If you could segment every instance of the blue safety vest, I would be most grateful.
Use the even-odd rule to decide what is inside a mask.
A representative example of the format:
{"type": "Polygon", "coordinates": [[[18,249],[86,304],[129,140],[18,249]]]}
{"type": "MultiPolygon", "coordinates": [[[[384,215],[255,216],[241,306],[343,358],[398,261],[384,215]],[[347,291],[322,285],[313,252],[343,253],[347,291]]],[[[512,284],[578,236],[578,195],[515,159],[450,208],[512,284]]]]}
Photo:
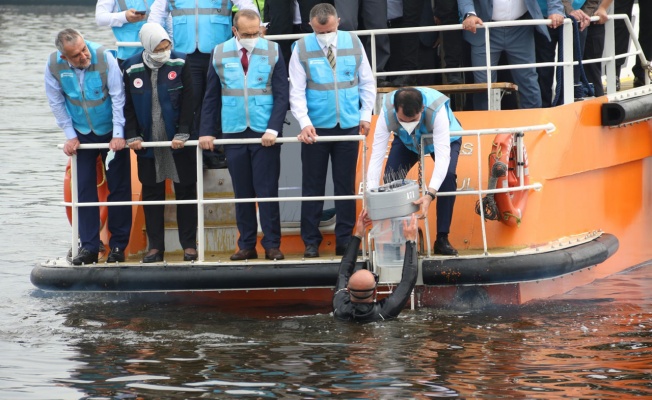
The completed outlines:
{"type": "Polygon", "coordinates": [[[91,55],[91,63],[84,73],[83,88],[81,87],[76,73],[67,61],[60,58],[61,54],[58,50],[50,55],[48,64],[49,70],[53,77],[59,82],[64,95],[66,109],[71,117],[74,129],[83,135],[92,132],[100,136],[109,133],[113,130],[112,100],[109,94],[107,79],[108,66],[105,53],[106,49],[101,45],[89,41],[85,41],[91,55]]]}
{"type": "MultiPolygon", "coordinates": [[[[450,99],[436,90],[428,88],[416,87],[422,94],[424,109],[421,116],[420,122],[412,134],[408,134],[406,130],[399,123],[394,106],[394,98],[397,91],[386,94],[383,104],[383,108],[385,116],[385,120],[388,130],[398,136],[407,148],[418,154],[417,145],[420,143],[422,135],[433,134],[434,123],[437,112],[443,107],[445,107],[449,118],[449,128],[450,132],[461,131],[462,127],[450,108],[450,99]]],[[[429,154],[435,151],[432,138],[424,139],[424,154],[429,154]]],[[[461,136],[451,136],[451,142],[458,140],[461,136]]]]}
{"type": "Polygon", "coordinates": [[[314,33],[306,36],[296,42],[299,60],[306,73],[306,95],[308,111],[308,115],[314,127],[319,128],[333,128],[338,124],[344,129],[358,126],[360,122],[360,105],[358,81],[358,71],[363,56],[361,43],[357,36],[349,32],[337,31],[336,63],[335,72],[331,67],[327,58],[314,33]]]}
{"type": "Polygon", "coordinates": [[[232,22],[231,15],[232,1],[228,0],[169,0],[169,7],[173,25],[173,39],[175,49],[185,53],[192,53],[197,49],[203,53],[209,53],[216,45],[224,42],[232,37],[231,26],[232,22]]]}
{"type": "Polygon", "coordinates": [[[260,38],[250,56],[247,75],[242,68],[241,57],[242,53],[238,51],[236,39],[232,38],[224,43],[216,46],[213,55],[213,66],[221,81],[222,93],[222,110],[221,114],[222,130],[224,134],[238,133],[242,132],[248,127],[257,132],[265,132],[272,112],[273,104],[272,81],[272,74],[279,55],[278,45],[273,42],[260,38]]]}
{"type": "MultiPolygon", "coordinates": [[[[141,28],[146,22],[144,19],[143,21],[132,23],[127,22],[120,27],[112,27],[112,29],[117,41],[122,42],[140,42],[138,34],[141,28]]],[[[129,9],[134,9],[138,11],[145,11],[149,13],[151,1],[139,0],[116,0],[119,11],[125,11],[129,9]]],[[[142,51],[143,47],[127,47],[119,46],[118,50],[117,59],[124,60],[142,51]]]]}
{"type": "MultiPolygon", "coordinates": [[[[163,66],[159,68],[157,80],[157,92],[168,140],[172,140],[177,132],[190,132],[190,126],[182,127],[178,125],[181,108],[183,85],[182,76],[186,55],[172,50],[170,58],[163,66]]],[[[131,57],[123,63],[124,72],[128,77],[127,82],[139,125],[144,141],[152,141],[152,92],[151,71],[145,68],[141,54],[131,57]]],[[[154,151],[150,148],[143,151],[138,155],[152,157],[154,151]]]]}

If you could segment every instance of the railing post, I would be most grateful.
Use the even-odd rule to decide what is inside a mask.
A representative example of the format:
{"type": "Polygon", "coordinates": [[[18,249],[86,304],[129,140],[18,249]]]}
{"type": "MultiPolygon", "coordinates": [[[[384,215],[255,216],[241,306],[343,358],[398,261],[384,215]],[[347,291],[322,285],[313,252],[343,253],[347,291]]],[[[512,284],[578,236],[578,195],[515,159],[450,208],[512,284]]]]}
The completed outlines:
{"type": "Polygon", "coordinates": [[[198,144],[195,146],[196,150],[196,155],[197,191],[197,211],[198,221],[197,230],[198,250],[197,248],[198,256],[198,261],[204,261],[205,257],[205,240],[204,217],[204,193],[203,170],[203,165],[202,150],[198,144]]]}
{"type": "Polygon", "coordinates": [[[77,155],[73,154],[71,161],[71,197],[72,201],[71,210],[71,226],[72,230],[71,235],[72,235],[71,248],[72,250],[71,255],[71,259],[75,258],[78,253],[78,240],[79,236],[78,227],[78,209],[77,205],[78,201],[78,185],[77,181],[78,177],[77,170],[77,155]]]}
{"type": "MultiPolygon", "coordinates": [[[[610,58],[605,62],[606,66],[607,88],[607,93],[611,94],[616,92],[616,70],[615,47],[615,39],[614,18],[609,18],[605,24],[605,40],[603,56],[610,58]]],[[[613,3],[609,9],[609,14],[613,15],[613,3]]]]}
{"type": "Polygon", "coordinates": [[[573,64],[574,58],[574,43],[573,26],[570,19],[566,18],[562,27],[563,59],[564,64],[563,67],[563,104],[569,104],[574,102],[574,68],[573,64]]]}

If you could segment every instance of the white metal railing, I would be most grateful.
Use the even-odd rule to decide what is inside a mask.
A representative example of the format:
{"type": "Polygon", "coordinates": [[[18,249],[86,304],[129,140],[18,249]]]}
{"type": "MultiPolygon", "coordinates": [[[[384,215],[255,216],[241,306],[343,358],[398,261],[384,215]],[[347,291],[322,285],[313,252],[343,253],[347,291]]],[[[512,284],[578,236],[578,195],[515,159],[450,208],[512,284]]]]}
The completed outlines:
{"type": "MultiPolygon", "coordinates": [[[[62,205],[71,207],[72,213],[71,223],[72,231],[72,257],[76,257],[78,250],[76,244],[79,236],[78,227],[78,207],[141,205],[190,204],[197,204],[198,212],[197,240],[198,261],[204,261],[205,247],[204,214],[204,205],[213,204],[256,202],[311,201],[328,200],[364,200],[364,193],[355,195],[295,197],[255,198],[239,199],[235,198],[221,199],[204,199],[204,183],[202,159],[202,150],[198,145],[198,140],[187,140],[185,146],[196,146],[197,200],[132,201],[100,202],[89,202],[79,203],[77,193],[77,157],[73,154],[71,165],[71,202],[61,202],[62,205]]],[[[357,135],[353,136],[328,136],[318,137],[317,142],[362,142],[362,180],[366,182],[366,136],[357,135]]],[[[215,139],[213,145],[236,144],[252,144],[261,143],[261,139],[215,139]]],[[[142,142],[142,148],[157,147],[171,147],[171,140],[161,142],[142,142]]],[[[78,149],[109,149],[109,144],[81,144],[78,149]]],[[[276,138],[276,143],[300,143],[297,138],[282,138],[276,138]]],[[[366,247],[363,242],[363,254],[365,254],[366,247]]],[[[63,148],[63,144],[57,147],[63,148]]]]}
{"type": "MultiPolygon", "coordinates": [[[[573,66],[578,65],[579,61],[574,61],[573,51],[574,45],[574,36],[572,32],[572,21],[565,17],[563,25],[563,36],[562,41],[564,52],[562,62],[554,61],[542,63],[500,65],[492,66],[490,62],[490,43],[489,36],[492,28],[525,26],[549,25],[553,22],[549,19],[486,22],[476,27],[480,29],[484,28],[485,42],[487,58],[485,66],[471,67],[424,69],[414,70],[383,72],[377,72],[375,41],[376,35],[387,35],[411,33],[452,31],[464,29],[462,24],[421,27],[382,29],[351,31],[360,36],[371,36],[371,66],[375,77],[381,77],[407,75],[440,74],[455,72],[462,72],[485,71],[487,78],[487,97],[491,99],[491,72],[495,71],[537,67],[563,67],[564,87],[564,103],[573,103],[573,92],[574,77],[573,66]]],[[[616,93],[616,60],[636,55],[644,69],[650,70],[650,62],[646,60],[636,34],[628,17],[624,14],[608,15],[608,20],[605,24],[605,48],[603,57],[589,60],[582,60],[583,64],[606,63],[607,77],[607,94],[616,93]],[[623,20],[629,32],[631,40],[637,50],[619,55],[615,55],[614,34],[614,20],[623,20]]],[[[296,40],[308,34],[287,34],[283,35],[267,35],[266,38],[272,40],[296,40]]],[[[134,47],[141,46],[140,42],[116,42],[117,46],[134,47]]],[[[646,84],[650,84],[650,76],[646,73],[645,80],[646,84]]],[[[590,17],[593,22],[598,21],[599,17],[590,17]]]]}
{"type": "MultiPolygon", "coordinates": [[[[489,194],[513,192],[517,191],[534,190],[539,191],[542,187],[541,183],[524,184],[524,144],[522,139],[518,135],[514,143],[517,148],[517,174],[520,178],[519,185],[515,187],[490,189],[482,189],[483,173],[483,161],[481,141],[481,136],[488,135],[494,135],[508,133],[516,133],[535,132],[545,131],[546,134],[552,134],[556,128],[551,122],[546,124],[508,128],[467,130],[452,132],[455,136],[474,136],[477,138],[478,178],[478,190],[470,190],[450,192],[437,192],[436,197],[449,196],[472,195],[477,195],[481,204],[482,202],[482,196],[489,194]]],[[[480,214],[484,254],[488,256],[488,248],[486,234],[486,223],[484,213],[484,208],[480,206],[480,214]]],[[[426,213],[425,221],[426,239],[426,243],[430,244],[430,238],[428,216],[426,213]]],[[[422,173],[420,185],[423,197],[428,186],[422,173]]],[[[424,148],[424,140],[431,139],[433,134],[421,136],[421,148],[424,148]]],[[[425,155],[422,151],[420,155],[420,162],[422,166],[425,165],[425,155]]],[[[427,256],[431,257],[431,248],[428,244],[427,256]]]]}

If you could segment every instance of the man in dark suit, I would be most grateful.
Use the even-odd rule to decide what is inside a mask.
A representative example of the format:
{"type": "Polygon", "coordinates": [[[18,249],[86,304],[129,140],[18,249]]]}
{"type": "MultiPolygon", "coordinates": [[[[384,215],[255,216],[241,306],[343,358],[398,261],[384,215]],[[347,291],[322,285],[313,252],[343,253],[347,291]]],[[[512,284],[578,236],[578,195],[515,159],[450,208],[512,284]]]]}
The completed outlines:
{"type": "MultiPolygon", "coordinates": [[[[278,184],[280,173],[280,145],[275,143],[277,136],[281,135],[284,121],[289,104],[289,88],[287,72],[282,54],[277,44],[260,37],[259,31],[260,19],[256,12],[249,10],[241,10],[235,15],[233,30],[234,38],[216,46],[213,52],[207,79],[207,88],[203,103],[200,130],[200,147],[213,150],[214,132],[221,132],[226,139],[261,139],[261,143],[224,145],[236,198],[278,197],[278,184]]],[[[254,259],[258,257],[256,250],[257,230],[256,203],[236,203],[236,220],[240,236],[238,240],[239,251],[231,256],[231,260],[254,259]]],[[[280,215],[278,202],[263,202],[258,205],[262,230],[264,235],[261,241],[267,259],[283,260],[284,256],[280,250],[280,215]]]]}
{"type": "MultiPolygon", "coordinates": [[[[542,12],[537,0],[522,0],[518,1],[496,0],[458,0],[459,13],[463,16],[464,39],[471,44],[472,67],[486,66],[486,53],[484,28],[477,29],[476,25],[482,25],[484,20],[488,22],[534,19],[543,19],[542,12]]],[[[535,53],[534,32],[535,28],[550,41],[549,33],[544,25],[527,26],[492,28],[490,36],[491,65],[497,65],[502,52],[506,53],[509,64],[526,64],[535,63],[535,53]]],[[[521,108],[541,108],[541,95],[536,68],[530,67],[511,70],[515,83],[519,86],[519,97],[521,108]]],[[[547,0],[548,8],[548,18],[552,20],[550,28],[558,28],[563,22],[563,6],[560,0],[547,0]]],[[[474,95],[474,106],[476,110],[488,109],[488,99],[485,93],[474,95]]],[[[486,70],[474,72],[475,83],[487,83],[486,70]]],[[[492,71],[492,82],[496,80],[496,71],[492,71]]]]}

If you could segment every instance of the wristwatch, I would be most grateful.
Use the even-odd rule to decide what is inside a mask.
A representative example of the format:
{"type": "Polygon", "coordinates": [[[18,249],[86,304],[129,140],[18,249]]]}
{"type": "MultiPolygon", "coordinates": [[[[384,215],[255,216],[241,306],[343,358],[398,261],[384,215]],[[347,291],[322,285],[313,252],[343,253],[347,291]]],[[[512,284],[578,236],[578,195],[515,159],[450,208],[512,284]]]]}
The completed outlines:
{"type": "Polygon", "coordinates": [[[463,20],[467,19],[470,16],[478,16],[473,12],[469,12],[464,15],[464,19],[463,20]]]}
{"type": "Polygon", "coordinates": [[[435,198],[435,194],[429,191],[427,191],[426,190],[425,195],[427,195],[431,197],[431,200],[434,200],[435,198]]]}

